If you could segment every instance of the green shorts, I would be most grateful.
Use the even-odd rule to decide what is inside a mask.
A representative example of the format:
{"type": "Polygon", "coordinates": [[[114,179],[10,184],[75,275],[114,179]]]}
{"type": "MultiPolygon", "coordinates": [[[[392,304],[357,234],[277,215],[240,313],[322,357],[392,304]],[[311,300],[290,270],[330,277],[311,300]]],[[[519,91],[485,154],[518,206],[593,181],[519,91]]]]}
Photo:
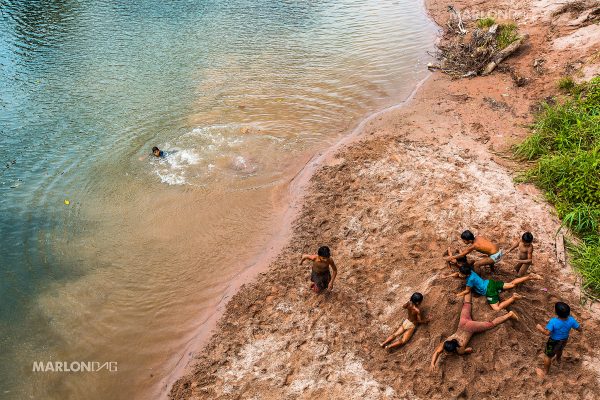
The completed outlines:
{"type": "Polygon", "coordinates": [[[558,353],[562,353],[563,350],[568,340],[568,338],[563,340],[554,340],[550,338],[547,342],[546,346],[545,351],[546,356],[552,358],[558,353]]]}
{"type": "Polygon", "coordinates": [[[499,294],[502,290],[504,285],[504,282],[500,281],[495,281],[490,279],[487,288],[486,293],[486,297],[489,304],[494,304],[499,303],[500,299],[499,298],[499,294]]]}

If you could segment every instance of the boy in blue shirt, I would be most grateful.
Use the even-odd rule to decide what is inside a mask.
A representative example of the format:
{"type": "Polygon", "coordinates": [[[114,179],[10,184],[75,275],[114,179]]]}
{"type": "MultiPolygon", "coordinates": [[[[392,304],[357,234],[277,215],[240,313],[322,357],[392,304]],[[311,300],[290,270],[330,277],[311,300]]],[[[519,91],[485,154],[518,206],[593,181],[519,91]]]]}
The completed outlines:
{"type": "Polygon", "coordinates": [[[555,311],[558,318],[552,317],[544,329],[540,324],[535,325],[537,330],[549,336],[545,349],[544,370],[537,368],[536,372],[542,379],[548,373],[551,365],[552,360],[555,356],[558,363],[560,363],[563,350],[568,340],[569,336],[570,330],[574,329],[580,332],[581,328],[579,324],[570,314],[570,306],[563,302],[557,302],[555,305],[555,311]]]}
{"type": "Polygon", "coordinates": [[[518,285],[530,280],[538,280],[543,278],[533,273],[513,280],[507,283],[500,281],[482,279],[478,274],[473,271],[469,265],[461,265],[458,272],[450,276],[466,279],[466,289],[457,294],[458,297],[462,297],[473,291],[479,295],[485,296],[492,309],[498,311],[506,308],[518,299],[524,297],[516,293],[510,298],[501,302],[499,295],[501,291],[515,288],[518,285]]]}

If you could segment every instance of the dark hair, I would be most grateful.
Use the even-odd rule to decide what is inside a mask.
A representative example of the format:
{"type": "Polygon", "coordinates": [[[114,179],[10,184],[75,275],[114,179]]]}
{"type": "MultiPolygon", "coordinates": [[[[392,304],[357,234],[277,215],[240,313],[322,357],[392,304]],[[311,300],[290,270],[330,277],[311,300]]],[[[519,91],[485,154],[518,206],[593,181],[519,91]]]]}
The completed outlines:
{"type": "Polygon", "coordinates": [[[567,318],[570,314],[570,306],[567,304],[563,302],[557,302],[555,305],[555,311],[559,318],[567,318]]]}
{"type": "Polygon", "coordinates": [[[446,352],[451,353],[456,352],[456,351],[459,346],[459,344],[457,340],[455,339],[451,339],[453,340],[449,340],[445,341],[443,347],[446,352]]]}
{"type": "Polygon", "coordinates": [[[465,266],[464,264],[459,266],[459,272],[464,275],[469,276],[471,273],[471,268],[468,264],[466,265],[465,266]]]}
{"type": "Polygon", "coordinates": [[[317,254],[322,257],[329,258],[331,254],[330,251],[330,249],[326,246],[322,246],[318,249],[318,253],[317,254]]]}
{"type": "Polygon", "coordinates": [[[414,293],[413,293],[410,299],[411,302],[416,305],[416,304],[420,304],[423,300],[423,296],[421,293],[417,292],[416,292],[414,293]]]}
{"type": "Polygon", "coordinates": [[[456,258],[456,262],[459,266],[464,265],[469,265],[468,260],[466,256],[461,256],[463,257],[456,258]]]}
{"type": "Polygon", "coordinates": [[[522,238],[523,242],[528,243],[532,243],[533,239],[533,236],[531,232],[525,232],[524,234],[523,232],[522,238]]]}
{"type": "Polygon", "coordinates": [[[469,241],[471,241],[475,240],[475,236],[473,234],[470,230],[465,230],[461,235],[461,239],[469,241]]]}
{"type": "Polygon", "coordinates": [[[157,151],[160,151],[158,147],[154,146],[152,149],[152,151],[153,153],[157,151]]]}

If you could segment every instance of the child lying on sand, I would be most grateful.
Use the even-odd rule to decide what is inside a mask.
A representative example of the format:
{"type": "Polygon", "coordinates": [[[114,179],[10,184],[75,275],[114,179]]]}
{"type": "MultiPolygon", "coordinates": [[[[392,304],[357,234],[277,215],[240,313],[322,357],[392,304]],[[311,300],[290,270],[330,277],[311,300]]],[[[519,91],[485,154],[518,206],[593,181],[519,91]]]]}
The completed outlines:
{"type": "Polygon", "coordinates": [[[333,290],[333,283],[337,275],[337,269],[333,259],[331,257],[330,250],[327,246],[323,246],[318,249],[317,255],[311,255],[303,254],[299,264],[302,265],[305,260],[312,260],[311,282],[312,280],[311,289],[317,293],[321,293],[325,289],[333,290]],[[330,273],[330,268],[331,266],[332,273],[330,273]]]}
{"type": "Polygon", "coordinates": [[[510,319],[518,320],[517,314],[513,311],[496,318],[492,321],[474,321],[472,318],[472,311],[471,294],[467,293],[464,298],[464,301],[461,312],[458,327],[455,333],[450,336],[435,349],[430,366],[431,371],[435,371],[437,362],[442,352],[445,351],[450,354],[455,353],[460,355],[473,353],[473,349],[467,346],[473,334],[483,332],[491,329],[510,319]]]}
{"type": "Polygon", "coordinates": [[[446,261],[452,262],[459,258],[463,257],[475,250],[488,256],[476,261],[473,266],[476,271],[480,271],[480,267],[486,266],[490,266],[490,271],[495,273],[495,263],[499,262],[503,255],[504,254],[497,244],[493,243],[487,239],[480,236],[475,237],[471,231],[465,230],[461,235],[461,239],[468,247],[459,253],[460,254],[445,257],[446,261]]]}
{"type": "Polygon", "coordinates": [[[560,364],[563,350],[568,340],[571,328],[581,332],[580,324],[570,315],[570,308],[565,302],[557,302],[555,305],[555,311],[558,318],[552,318],[544,328],[539,324],[535,325],[537,330],[549,336],[545,349],[544,370],[536,368],[536,372],[542,379],[548,373],[551,365],[552,360],[555,356],[557,361],[560,364]]]}
{"type": "Polygon", "coordinates": [[[530,274],[526,276],[515,279],[509,283],[505,283],[501,281],[489,280],[484,280],[467,265],[463,265],[459,267],[459,272],[449,275],[451,277],[466,278],[466,288],[457,294],[458,298],[471,293],[473,289],[478,295],[486,296],[488,304],[490,304],[491,308],[497,311],[507,307],[523,296],[515,293],[512,297],[500,303],[499,293],[503,290],[513,289],[520,284],[530,280],[538,280],[543,278],[536,274],[530,274]]]}
{"type": "Polygon", "coordinates": [[[517,276],[520,277],[525,275],[532,264],[533,246],[533,235],[529,232],[525,232],[520,239],[516,240],[515,242],[507,252],[507,254],[511,252],[518,247],[518,261],[515,265],[515,272],[517,272],[517,276]]]}
{"type": "Polygon", "coordinates": [[[407,317],[402,322],[400,327],[390,336],[386,340],[380,344],[380,346],[389,350],[393,348],[402,346],[408,342],[414,333],[418,324],[423,324],[428,323],[431,319],[423,319],[419,307],[423,300],[423,295],[417,292],[412,294],[410,301],[404,304],[403,306],[407,311],[407,317]],[[399,339],[390,344],[395,339],[399,337],[399,339]]]}

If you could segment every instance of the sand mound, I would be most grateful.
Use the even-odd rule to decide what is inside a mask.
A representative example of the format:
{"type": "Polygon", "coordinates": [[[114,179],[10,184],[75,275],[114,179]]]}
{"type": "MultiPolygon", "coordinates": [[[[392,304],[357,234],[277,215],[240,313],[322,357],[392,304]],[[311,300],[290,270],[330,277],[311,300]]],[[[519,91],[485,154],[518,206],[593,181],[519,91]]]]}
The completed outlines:
{"type": "MultiPolygon", "coordinates": [[[[510,177],[495,162],[482,160],[450,142],[436,147],[396,137],[381,137],[358,143],[343,152],[333,166],[326,166],[313,177],[311,194],[295,228],[294,244],[287,248],[269,272],[234,297],[221,324],[219,337],[212,340],[200,360],[194,376],[177,382],[171,395],[176,398],[258,398],[263,399],[304,398],[395,399],[464,397],[533,398],[543,394],[564,398],[598,398],[596,375],[585,366],[594,362],[595,324],[555,280],[561,267],[553,258],[552,238],[558,224],[550,218],[538,219],[547,213],[543,205],[515,188],[510,177]],[[525,283],[518,291],[526,297],[511,307],[522,317],[520,322],[511,321],[471,340],[476,351],[473,355],[445,357],[440,374],[428,373],[430,356],[442,337],[455,331],[461,304],[452,295],[461,288],[462,282],[439,277],[448,270],[438,255],[466,227],[505,243],[529,229],[537,236],[535,270],[546,277],[545,281],[525,283]],[[534,374],[545,339],[534,331],[535,323],[544,323],[551,314],[553,302],[563,298],[575,306],[574,314],[587,325],[585,335],[573,334],[560,374],[552,375],[553,381],[541,385],[534,374]],[[298,254],[313,250],[320,243],[330,244],[341,271],[334,292],[319,297],[308,290],[308,268],[297,266],[298,254]],[[401,305],[416,290],[425,293],[424,311],[434,319],[429,325],[420,327],[411,341],[403,348],[389,355],[376,344],[394,330],[403,316],[401,305]]],[[[474,303],[474,318],[484,320],[494,318],[494,313],[480,297],[474,303]]],[[[494,278],[509,281],[515,275],[507,258],[494,278]]]]}

